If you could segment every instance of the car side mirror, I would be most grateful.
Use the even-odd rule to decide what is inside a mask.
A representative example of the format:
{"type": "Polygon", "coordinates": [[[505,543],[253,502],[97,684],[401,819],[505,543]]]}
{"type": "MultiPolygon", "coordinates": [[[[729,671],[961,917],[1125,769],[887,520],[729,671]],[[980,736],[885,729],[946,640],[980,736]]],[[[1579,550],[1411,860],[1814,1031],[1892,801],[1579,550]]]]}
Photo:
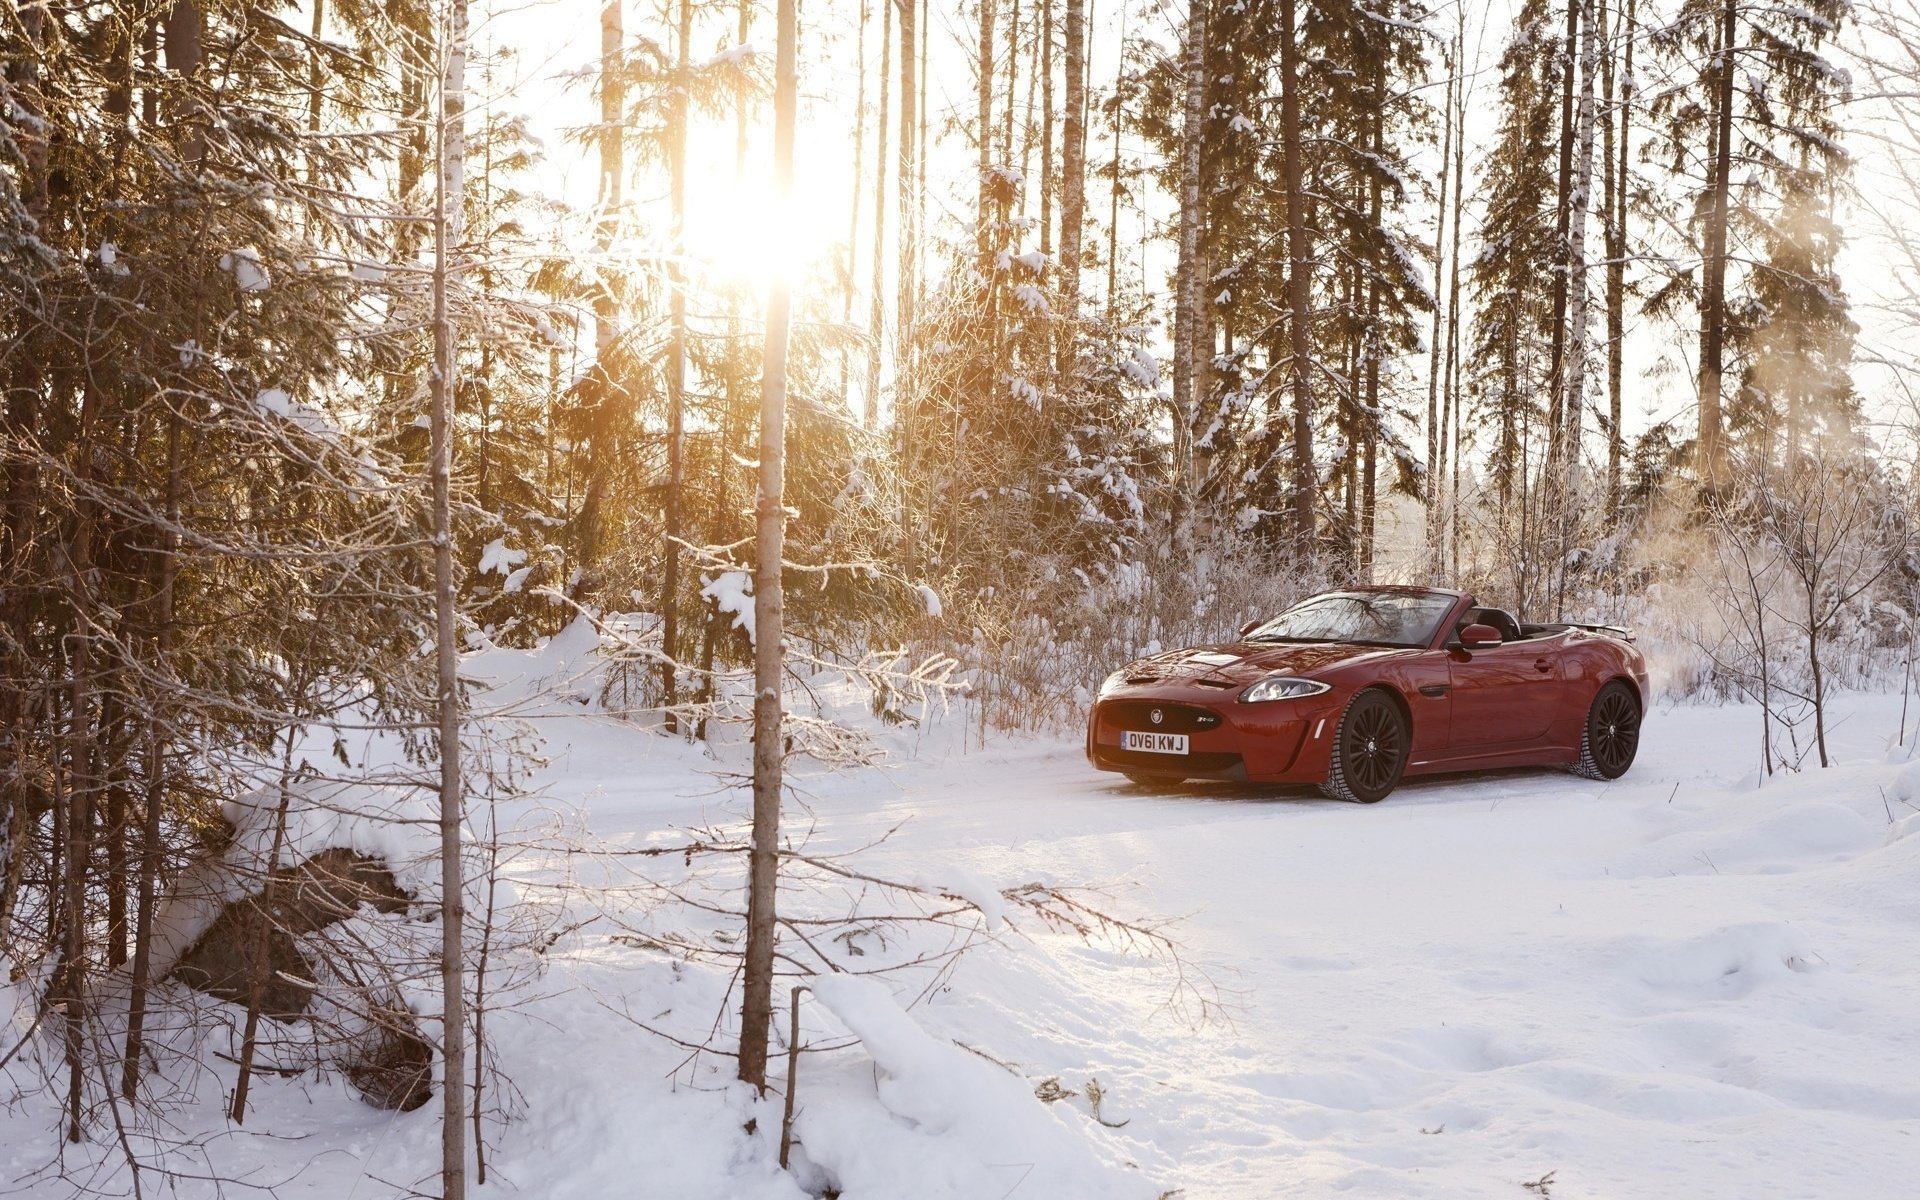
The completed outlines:
{"type": "Polygon", "coordinates": [[[1238,634],[1243,637],[1251,633],[1265,623],[1262,619],[1254,619],[1246,622],[1239,627],[1238,634]]]}
{"type": "Polygon", "coordinates": [[[1492,626],[1477,623],[1466,626],[1459,634],[1459,640],[1462,646],[1468,649],[1478,649],[1496,647],[1502,644],[1502,637],[1498,630],[1492,626]]]}

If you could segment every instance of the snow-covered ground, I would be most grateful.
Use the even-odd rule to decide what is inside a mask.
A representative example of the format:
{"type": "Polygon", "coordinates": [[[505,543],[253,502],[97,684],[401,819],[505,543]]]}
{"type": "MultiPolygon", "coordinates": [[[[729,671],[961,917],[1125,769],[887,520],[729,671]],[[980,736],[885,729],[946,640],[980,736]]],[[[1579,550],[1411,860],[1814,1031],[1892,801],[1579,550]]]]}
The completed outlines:
{"type": "MultiPolygon", "coordinates": [[[[949,974],[835,983],[803,1004],[803,1041],[842,1047],[804,1057],[798,1096],[799,1179],[852,1200],[1272,1197],[1910,1197],[1920,1171],[1920,798],[1920,765],[1891,750],[1899,697],[1844,697],[1832,741],[1841,766],[1755,784],[1757,716],[1750,708],[1661,708],[1648,719],[1640,763],[1612,786],[1537,769],[1409,783],[1378,807],[1216,785],[1147,792],[1087,768],[1073,740],[995,743],[961,752],[951,724],[885,768],[802,775],[796,818],[812,852],[859,851],[861,871],[940,883],[961,895],[1033,881],[1100,886],[1114,914],[1170,917],[1188,968],[1217,984],[1224,1016],[1176,1003],[1172,965],[1042,929],[1018,915],[949,974]],[[1033,1091],[1047,1080],[1069,1095],[1043,1104],[1033,1091]]],[[[697,1040],[736,999],[725,976],[594,925],[556,942],[545,973],[491,1028],[518,1116],[490,1130],[493,1175],[480,1195],[798,1199],[804,1192],[775,1168],[780,1098],[756,1101],[728,1081],[730,1064],[643,1032],[640,1023],[697,1040]]],[[[220,1062],[178,1124],[208,1142],[205,1162],[290,1196],[386,1197],[435,1170],[435,1109],[395,1116],[363,1107],[337,1082],[266,1080],[244,1130],[219,1123],[220,1062]]],[[[545,720],[547,800],[581,809],[593,834],[628,847],[679,844],[686,829],[738,821],[747,800],[699,749],[598,717],[545,720]]],[[[0,1118],[0,1174],[22,1179],[53,1154],[51,1110],[26,1102],[0,1118]]],[[[530,903],[553,864],[525,864],[530,903]]]]}

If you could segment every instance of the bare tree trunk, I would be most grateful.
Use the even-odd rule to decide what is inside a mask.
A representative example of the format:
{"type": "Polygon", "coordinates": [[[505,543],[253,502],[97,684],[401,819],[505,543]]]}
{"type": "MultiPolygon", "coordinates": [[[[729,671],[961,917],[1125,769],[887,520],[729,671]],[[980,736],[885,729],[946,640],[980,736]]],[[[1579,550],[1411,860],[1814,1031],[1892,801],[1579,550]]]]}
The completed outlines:
{"type": "MultiPolygon", "coordinates": [[[[865,155],[867,74],[865,52],[871,9],[870,0],[861,0],[857,27],[855,60],[857,68],[854,126],[854,152],[850,183],[849,221],[844,260],[844,287],[841,322],[850,329],[857,288],[855,281],[865,155]]],[[[843,347],[840,354],[842,401],[849,401],[849,350],[843,347]]]]}
{"type": "Polygon", "coordinates": [[[1315,497],[1317,480],[1312,446],[1312,395],[1309,369],[1312,354],[1310,280],[1312,265],[1303,181],[1300,70],[1295,0],[1280,0],[1283,167],[1288,231],[1289,374],[1293,405],[1292,494],[1295,553],[1304,562],[1315,557],[1315,497]]]}
{"type": "MultiPolygon", "coordinates": [[[[1054,0],[1039,0],[1041,16],[1041,33],[1035,53],[1035,67],[1040,83],[1039,141],[1041,158],[1039,200],[1039,250],[1051,263],[1055,261],[1053,234],[1054,198],[1056,190],[1054,132],[1055,119],[1054,106],[1054,0]]],[[[1030,110],[1028,126],[1029,140],[1033,133],[1033,115],[1030,110]]],[[[1032,92],[1029,88],[1029,110],[1032,105],[1032,92]]]]}
{"type": "Polygon", "coordinates": [[[435,364],[432,379],[431,450],[436,636],[441,884],[441,979],[443,998],[442,1200],[465,1200],[467,1103],[464,985],[464,884],[461,859],[463,794],[460,746],[461,700],[459,695],[451,487],[457,346],[449,292],[458,282],[459,265],[451,260],[463,233],[467,0],[451,0],[438,144],[439,172],[434,225],[433,314],[435,364]]]}
{"type": "Polygon", "coordinates": [[[992,207],[993,203],[992,102],[994,79],[994,30],[996,14],[996,0],[978,0],[977,103],[976,129],[977,151],[977,179],[976,238],[979,261],[978,268],[985,287],[991,292],[994,271],[992,256],[992,207]]]}
{"type": "Polygon", "coordinates": [[[593,297],[595,365],[584,492],[577,519],[581,527],[579,567],[586,573],[597,566],[600,554],[600,522],[617,439],[610,417],[619,385],[612,374],[613,351],[620,338],[620,281],[608,266],[624,210],[624,140],[625,116],[623,0],[607,0],[600,12],[601,53],[598,208],[595,242],[596,280],[593,297]]]}
{"type": "Polygon", "coordinates": [[[1466,181],[1465,176],[1465,73],[1459,69],[1464,62],[1464,17],[1455,37],[1454,59],[1459,80],[1454,93],[1454,175],[1448,296],[1448,343],[1446,367],[1446,406],[1452,409],[1450,483],[1448,490],[1446,518],[1452,573],[1457,579],[1460,572],[1462,431],[1464,402],[1459,390],[1460,336],[1461,232],[1464,222],[1466,181]]]}
{"type": "Polygon", "coordinates": [[[70,699],[62,921],[64,938],[61,974],[65,1057],[69,1070],[68,1141],[83,1141],[84,1030],[86,1018],[86,871],[91,855],[90,841],[92,785],[87,767],[95,733],[91,721],[92,688],[90,647],[93,635],[89,586],[93,563],[93,506],[90,494],[93,457],[92,428],[97,418],[97,392],[90,383],[84,388],[79,428],[75,444],[75,527],[68,557],[72,619],[68,656],[70,699]]]}
{"type": "Polygon", "coordinates": [[[1635,22],[1635,0],[1626,0],[1624,19],[1619,31],[1623,66],[1617,92],[1613,54],[1610,50],[1604,61],[1604,88],[1608,120],[1606,126],[1607,189],[1606,258],[1609,420],[1606,512],[1610,531],[1619,522],[1622,497],[1621,474],[1624,445],[1622,422],[1626,233],[1630,172],[1630,142],[1635,22]]]}
{"type": "MultiPolygon", "coordinates": [[[[35,618],[28,597],[29,562],[35,544],[37,468],[25,455],[9,459],[5,469],[5,527],[0,533],[0,587],[7,588],[9,643],[0,664],[12,686],[0,688],[0,710],[5,713],[4,744],[0,744],[0,810],[6,818],[5,869],[0,881],[0,934],[9,929],[24,880],[30,842],[46,802],[29,783],[26,747],[31,737],[33,700],[28,693],[38,678],[27,649],[35,618]]],[[[19,194],[29,216],[43,228],[46,220],[48,151],[40,77],[47,9],[37,5],[18,9],[23,43],[18,57],[8,68],[14,133],[20,156],[19,194]]],[[[8,367],[0,433],[9,447],[17,446],[37,427],[43,376],[37,356],[16,345],[8,367]]]]}
{"type": "Polygon", "coordinates": [[[902,50],[900,66],[900,141],[899,156],[901,229],[899,239],[900,270],[897,281],[896,379],[902,378],[910,367],[914,335],[918,236],[916,183],[917,179],[916,137],[918,133],[916,75],[916,0],[894,0],[900,7],[900,38],[902,50]]]}
{"type": "MultiPolygon", "coordinates": [[[[1579,100],[1575,134],[1574,171],[1569,199],[1567,254],[1569,304],[1565,388],[1558,458],[1560,469],[1551,485],[1557,489],[1554,538],[1556,557],[1552,570],[1556,619],[1564,615],[1568,555],[1574,535],[1580,469],[1589,320],[1586,238],[1593,171],[1595,110],[1593,78],[1597,60],[1596,22],[1590,10],[1582,13],[1579,100]]],[[[1579,0],[1583,10],[1592,1],[1579,0]]]]}
{"type": "Polygon", "coordinates": [[[1201,182],[1205,119],[1205,88],[1208,0],[1190,0],[1186,34],[1185,93],[1182,121],[1173,364],[1175,489],[1173,531],[1175,554],[1183,559],[1192,553],[1198,486],[1193,438],[1206,385],[1202,363],[1207,344],[1202,334],[1199,237],[1203,216],[1201,182]]]}
{"type": "Polygon", "coordinates": [[[1716,54],[1718,61],[1714,92],[1714,138],[1711,150],[1709,210],[1704,251],[1701,301],[1701,345],[1697,385],[1698,427],[1697,459],[1703,485],[1715,490],[1723,483],[1721,400],[1726,312],[1725,291],[1731,166],[1737,0],[1725,0],[1716,54]]]}
{"type": "MultiPolygon", "coordinates": [[[[1059,271],[1061,329],[1057,369],[1063,380],[1070,379],[1076,367],[1086,182],[1085,131],[1086,89],[1086,43],[1085,0],[1065,0],[1063,38],[1064,106],[1061,123],[1061,149],[1059,271]]],[[[1116,194],[1117,198],[1117,144],[1116,140],[1116,194]]]]}
{"type": "MultiPolygon", "coordinates": [[[[1115,104],[1110,113],[1110,131],[1114,147],[1109,197],[1109,220],[1107,246],[1106,314],[1109,323],[1117,319],[1117,295],[1120,200],[1123,192],[1121,141],[1122,121],[1120,106],[1115,104]]],[[[1126,6],[1122,4],[1120,12],[1119,42],[1125,45],[1128,29],[1128,14],[1126,6]]],[[[1123,68],[1116,66],[1117,72],[1123,68]]]]}
{"type": "Polygon", "coordinates": [[[1825,699],[1824,678],[1818,648],[1819,637],[1823,622],[1819,612],[1818,589],[1810,587],[1804,590],[1805,604],[1807,615],[1807,646],[1812,688],[1812,701],[1817,747],[1821,768],[1831,766],[1827,747],[1824,704],[1825,699]]]}
{"type": "MultiPolygon", "coordinates": [[[[144,1047],[144,1025],[150,980],[153,925],[161,853],[162,819],[166,797],[166,750],[164,713],[158,707],[149,716],[146,752],[147,784],[138,878],[126,1048],[122,1066],[121,1092],[129,1101],[136,1097],[144,1047]]],[[[161,533],[160,579],[155,602],[157,610],[154,655],[155,669],[163,673],[171,670],[174,629],[174,589],[178,574],[178,526],[182,476],[179,416],[169,412],[167,440],[166,528],[161,533]]]]}
{"type": "MultiPolygon", "coordinates": [[[[1380,429],[1380,406],[1381,361],[1386,344],[1380,329],[1381,289],[1378,269],[1370,272],[1367,282],[1365,332],[1362,343],[1365,367],[1365,404],[1361,413],[1363,453],[1358,565],[1360,582],[1371,584],[1375,551],[1378,437],[1380,429]]],[[[1380,159],[1383,145],[1383,108],[1386,85],[1385,60],[1374,60],[1374,106],[1370,116],[1370,149],[1376,161],[1380,159]]],[[[1379,230],[1383,203],[1379,175],[1370,171],[1367,181],[1369,227],[1379,230]]]]}
{"type": "Polygon", "coordinates": [[[325,78],[320,48],[325,26],[326,0],[312,0],[311,43],[309,51],[307,131],[310,142],[308,161],[308,183],[310,187],[319,187],[318,152],[325,78]]]}
{"type": "Polygon", "coordinates": [[[1553,476],[1560,466],[1566,378],[1566,322],[1569,298],[1570,263],[1568,256],[1573,175],[1575,77],[1577,73],[1575,54],[1582,0],[1565,0],[1568,9],[1564,38],[1558,57],[1561,64],[1561,112],[1559,128],[1559,158],[1554,248],[1555,260],[1549,387],[1548,437],[1545,487],[1554,488],[1553,476]]]}
{"type": "MultiPolygon", "coordinates": [[[[600,13],[601,60],[600,69],[600,126],[596,137],[600,162],[599,197],[601,213],[596,253],[605,254],[616,231],[620,208],[623,203],[625,95],[623,0],[607,0],[600,13]]],[[[618,334],[617,311],[610,289],[602,288],[595,297],[597,352],[603,354],[618,334]]]]}
{"type": "Polygon", "coordinates": [[[1427,439],[1426,534],[1429,578],[1437,581],[1444,574],[1442,500],[1446,458],[1445,438],[1447,414],[1439,412],[1438,397],[1443,361],[1442,328],[1446,304],[1440,299],[1448,215],[1448,197],[1452,182],[1453,94],[1458,82],[1459,64],[1453,60],[1449,44],[1446,57],[1448,76],[1444,103],[1441,169],[1433,260],[1435,301],[1431,323],[1427,409],[1427,439]]]}
{"type": "MultiPolygon", "coordinates": [[[[204,21],[198,0],[175,0],[164,21],[166,65],[170,71],[189,79],[197,74],[203,61],[204,21]]],[[[199,130],[191,125],[197,115],[190,110],[180,115],[188,126],[188,131],[177,144],[183,160],[190,165],[197,164],[204,155],[204,142],[199,130]]]]}
{"type": "Polygon", "coordinates": [[[899,269],[896,284],[894,447],[901,482],[902,560],[907,570],[915,570],[922,534],[918,505],[911,496],[916,471],[918,398],[909,385],[913,372],[918,281],[917,263],[922,214],[919,163],[923,132],[921,117],[923,96],[919,88],[920,48],[917,33],[917,7],[921,0],[896,0],[900,7],[900,101],[899,202],[901,219],[898,240],[899,269]]]}
{"type": "Polygon", "coordinates": [[[889,114],[893,0],[881,0],[882,16],[881,44],[882,54],[878,79],[880,103],[876,128],[877,143],[875,161],[872,285],[869,316],[867,382],[862,413],[864,425],[871,430],[877,422],[884,318],[886,207],[885,201],[888,161],[889,114]]]}
{"type": "Polygon", "coordinates": [[[665,726],[671,732],[678,728],[673,707],[677,701],[678,612],[682,491],[684,487],[684,422],[688,328],[686,310],[685,244],[688,99],[691,69],[692,0],[679,0],[677,28],[677,81],[672,100],[669,158],[671,220],[676,251],[669,266],[670,310],[670,339],[668,369],[667,488],[664,510],[663,569],[660,598],[663,659],[661,673],[665,726]]]}
{"type": "MultiPolygon", "coordinates": [[[[782,559],[784,544],[784,462],[786,379],[790,309],[789,284],[777,278],[770,287],[764,352],[760,444],[760,485],[756,499],[755,660],[753,828],[749,859],[747,942],[744,959],[742,1023],[738,1067],[739,1078],[764,1092],[772,1005],[771,995],[776,931],[777,862],[784,749],[781,691],[784,657],[782,559]]],[[[792,192],[797,98],[797,0],[778,0],[775,86],[775,202],[783,202],[792,192]]]]}

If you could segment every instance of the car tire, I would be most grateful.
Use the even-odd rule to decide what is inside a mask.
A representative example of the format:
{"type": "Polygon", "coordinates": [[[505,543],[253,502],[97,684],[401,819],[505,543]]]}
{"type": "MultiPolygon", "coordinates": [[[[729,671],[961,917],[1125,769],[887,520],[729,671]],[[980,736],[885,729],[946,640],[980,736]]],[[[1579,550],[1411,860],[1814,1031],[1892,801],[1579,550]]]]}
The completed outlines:
{"type": "Polygon", "coordinates": [[[1580,755],[1570,768],[1577,776],[1599,781],[1610,781],[1623,775],[1631,766],[1636,756],[1641,715],[1640,704],[1633,689],[1620,680],[1613,680],[1601,688],[1594,698],[1583,726],[1580,755]]]}
{"type": "Polygon", "coordinates": [[[1407,721],[1391,697],[1376,687],[1358,692],[1349,703],[1335,731],[1327,780],[1321,790],[1331,798],[1354,803],[1375,803],[1389,795],[1400,780],[1408,758],[1410,736],[1407,721]]]}

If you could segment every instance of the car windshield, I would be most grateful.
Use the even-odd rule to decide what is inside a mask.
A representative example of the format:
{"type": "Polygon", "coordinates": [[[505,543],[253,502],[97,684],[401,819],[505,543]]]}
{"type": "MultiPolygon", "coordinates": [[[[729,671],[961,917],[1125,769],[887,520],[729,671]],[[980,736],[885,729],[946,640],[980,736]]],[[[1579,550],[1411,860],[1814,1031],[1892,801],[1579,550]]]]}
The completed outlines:
{"type": "Polygon", "coordinates": [[[1425,647],[1454,603],[1454,597],[1436,593],[1372,591],[1368,592],[1335,592],[1315,596],[1297,605],[1248,634],[1248,641],[1269,641],[1357,643],[1401,647],[1425,647]]]}

